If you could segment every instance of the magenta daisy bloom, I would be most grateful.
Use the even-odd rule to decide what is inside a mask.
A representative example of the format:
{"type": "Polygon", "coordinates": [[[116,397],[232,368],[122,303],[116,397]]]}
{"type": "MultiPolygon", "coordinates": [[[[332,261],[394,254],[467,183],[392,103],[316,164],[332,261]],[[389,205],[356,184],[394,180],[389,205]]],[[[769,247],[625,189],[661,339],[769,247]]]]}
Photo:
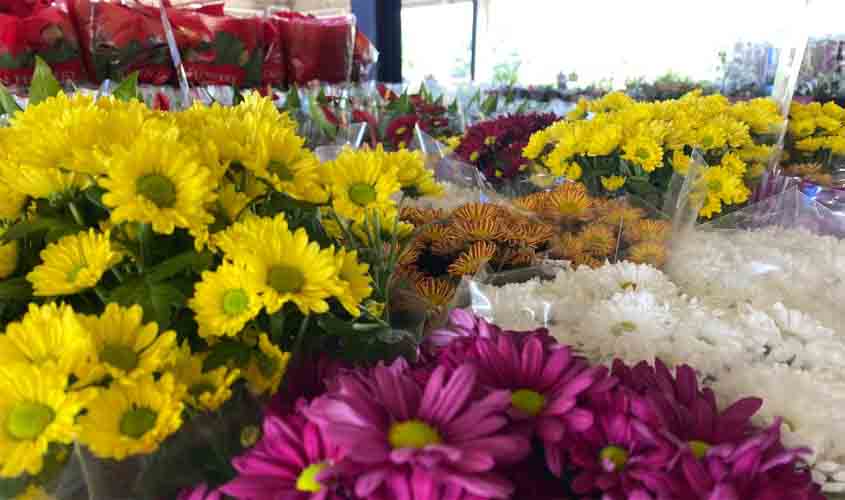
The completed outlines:
{"type": "MultiPolygon", "coordinates": [[[[476,366],[480,385],[491,390],[508,390],[511,397],[511,403],[508,413],[516,429],[530,437],[536,436],[542,441],[547,453],[547,459],[550,469],[559,477],[562,473],[562,456],[555,445],[574,433],[582,432],[593,426],[593,414],[579,397],[592,387],[606,378],[607,370],[603,367],[590,367],[585,360],[574,356],[568,346],[547,346],[539,336],[527,336],[521,339],[511,335],[499,335],[494,338],[479,338],[455,341],[441,356],[441,362],[451,368],[458,359],[476,366]],[[447,355],[457,350],[456,355],[447,355]]],[[[603,383],[606,391],[611,388],[603,383]]]]}
{"type": "Polygon", "coordinates": [[[805,449],[785,449],[780,440],[781,419],[777,419],[772,426],[757,434],[737,443],[720,445],[712,448],[705,457],[698,458],[692,454],[686,454],[677,468],[680,479],[684,480],[686,488],[678,498],[688,498],[692,500],[821,500],[825,497],[820,493],[820,486],[814,483],[810,474],[801,457],[810,451],[805,449]]]}
{"type": "Polygon", "coordinates": [[[221,492],[237,499],[252,500],[279,499],[284,500],[340,500],[346,497],[340,495],[333,474],[333,465],[339,457],[337,448],[328,443],[318,426],[306,420],[302,415],[297,413],[285,417],[267,416],[264,421],[262,438],[255,446],[244,454],[231,460],[238,473],[237,477],[220,488],[221,492]]]}
{"type": "Polygon", "coordinates": [[[687,365],[677,366],[675,378],[666,365],[657,359],[653,367],[644,361],[630,368],[618,359],[613,362],[613,374],[624,385],[643,397],[632,406],[635,415],[655,429],[660,429],[683,450],[688,450],[701,457],[711,447],[718,444],[736,442],[757,431],[750,419],[762,405],[762,399],[750,397],[738,400],[723,411],[719,411],[713,391],[708,388],[700,388],[694,369],[687,365]]]}
{"type": "Polygon", "coordinates": [[[177,500],[222,500],[222,494],[217,490],[211,489],[207,484],[203,483],[192,488],[184,489],[177,495],[177,500]]]}
{"type": "Polygon", "coordinates": [[[626,499],[635,493],[640,496],[648,490],[655,474],[667,469],[669,463],[675,454],[675,449],[669,442],[657,435],[654,431],[631,415],[631,395],[626,387],[618,387],[599,398],[608,407],[598,410],[592,427],[576,436],[569,450],[570,461],[577,471],[572,484],[573,491],[578,494],[603,494],[606,499],[626,499]]]}
{"type": "Polygon", "coordinates": [[[480,399],[475,368],[465,364],[451,373],[444,367],[437,367],[424,385],[408,371],[391,366],[378,366],[370,371],[370,376],[341,375],[336,382],[336,390],[316,399],[305,412],[341,449],[343,459],[339,466],[342,474],[354,477],[354,493],[361,498],[401,498],[402,491],[395,489],[403,478],[414,478],[423,474],[439,487],[463,490],[467,493],[486,498],[508,498],[513,489],[509,482],[492,471],[498,464],[519,461],[529,452],[529,442],[524,436],[503,432],[508,423],[506,415],[511,399],[508,391],[495,391],[480,399]]]}

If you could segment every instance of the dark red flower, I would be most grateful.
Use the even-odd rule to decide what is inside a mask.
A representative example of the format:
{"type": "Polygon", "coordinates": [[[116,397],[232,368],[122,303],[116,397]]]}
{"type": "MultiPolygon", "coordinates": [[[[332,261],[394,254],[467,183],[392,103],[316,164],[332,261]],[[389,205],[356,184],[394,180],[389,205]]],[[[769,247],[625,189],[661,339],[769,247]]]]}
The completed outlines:
{"type": "Polygon", "coordinates": [[[409,114],[395,118],[387,125],[384,141],[396,149],[400,149],[403,146],[407,147],[412,141],[414,132],[418,119],[416,115],[409,114]]]}

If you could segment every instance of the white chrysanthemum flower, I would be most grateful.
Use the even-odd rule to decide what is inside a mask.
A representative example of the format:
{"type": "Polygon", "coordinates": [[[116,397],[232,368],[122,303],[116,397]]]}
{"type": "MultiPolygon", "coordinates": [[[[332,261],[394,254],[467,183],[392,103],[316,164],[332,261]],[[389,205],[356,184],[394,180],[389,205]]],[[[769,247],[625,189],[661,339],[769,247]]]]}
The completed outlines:
{"type": "Polygon", "coordinates": [[[647,264],[640,264],[625,261],[614,264],[608,264],[594,271],[592,278],[596,283],[596,287],[602,289],[604,299],[617,293],[629,291],[647,291],[662,299],[673,298],[678,295],[678,289],[661,271],[647,264]]]}
{"type": "Polygon", "coordinates": [[[645,291],[618,293],[607,300],[599,302],[588,311],[576,328],[578,335],[576,345],[583,348],[585,352],[594,353],[602,358],[617,357],[627,360],[653,359],[657,355],[672,341],[671,337],[677,324],[677,320],[668,304],[658,300],[652,293],[645,291]]]}

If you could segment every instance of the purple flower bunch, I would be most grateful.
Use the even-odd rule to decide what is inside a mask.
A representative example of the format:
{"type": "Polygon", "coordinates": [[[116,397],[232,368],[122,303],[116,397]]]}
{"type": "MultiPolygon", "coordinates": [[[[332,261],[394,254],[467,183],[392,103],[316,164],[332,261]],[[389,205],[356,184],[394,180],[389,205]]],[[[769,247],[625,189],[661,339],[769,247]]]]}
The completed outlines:
{"type": "MultiPolygon", "coordinates": [[[[232,460],[239,475],[216,492],[245,500],[443,500],[600,498],[608,500],[730,500],[823,499],[802,460],[805,449],[786,449],[780,441],[780,420],[765,428],[754,427],[750,420],[763,403],[759,398],[744,398],[720,411],[712,390],[700,387],[693,368],[679,365],[674,374],[660,361],[629,366],[617,360],[610,369],[593,365],[543,332],[506,332],[464,311],[454,310],[447,327],[433,333],[425,354],[413,365],[402,360],[365,369],[340,369],[325,381],[325,391],[309,401],[303,399],[285,415],[266,415],[261,440],[243,455],[232,460]]],[[[206,486],[200,495],[183,498],[205,498],[206,486]]]]}

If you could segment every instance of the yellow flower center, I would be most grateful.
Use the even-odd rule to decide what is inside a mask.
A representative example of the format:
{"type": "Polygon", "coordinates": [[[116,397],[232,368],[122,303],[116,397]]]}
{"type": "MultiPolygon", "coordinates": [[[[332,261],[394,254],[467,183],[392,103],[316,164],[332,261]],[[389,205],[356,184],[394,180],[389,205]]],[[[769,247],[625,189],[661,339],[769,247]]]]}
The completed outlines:
{"type": "Polygon", "coordinates": [[[485,145],[491,146],[495,144],[497,140],[498,139],[494,136],[487,136],[484,141],[485,145]]]}
{"type": "Polygon", "coordinates": [[[87,267],[86,264],[82,263],[75,266],[67,273],[66,278],[69,283],[74,283],[78,277],[79,273],[87,267]]]}
{"type": "Polygon", "coordinates": [[[709,136],[704,136],[702,139],[702,146],[706,148],[708,148],[713,145],[714,141],[714,137],[707,135],[709,136]]]}
{"type": "Polygon", "coordinates": [[[55,414],[52,408],[40,403],[30,402],[22,402],[15,405],[9,413],[6,420],[6,429],[10,436],[18,440],[33,440],[39,436],[55,418],[55,414]]]}
{"type": "Polygon", "coordinates": [[[291,293],[295,293],[301,290],[305,283],[305,277],[302,271],[294,267],[281,265],[270,268],[268,279],[268,283],[273,289],[282,294],[291,293]]]}
{"type": "Polygon", "coordinates": [[[163,175],[155,174],[148,174],[137,179],[136,184],[136,190],[138,194],[144,197],[160,208],[169,208],[173,207],[176,201],[176,187],[172,181],[163,175]]]}
{"type": "Polygon", "coordinates": [[[119,428],[121,434],[136,439],[140,438],[156,426],[157,412],[145,407],[139,407],[130,410],[123,414],[120,421],[119,428]]]}
{"type": "Polygon", "coordinates": [[[388,438],[389,442],[394,449],[407,448],[421,449],[432,444],[436,444],[441,442],[441,438],[437,430],[428,424],[419,420],[414,419],[395,423],[390,427],[388,438]]]}
{"type": "Polygon", "coordinates": [[[100,360],[112,366],[120,369],[126,372],[133,370],[137,366],[138,360],[138,355],[132,348],[124,345],[114,344],[105,344],[99,354],[100,360]]]}
{"type": "Polygon", "coordinates": [[[240,442],[244,448],[248,448],[253,446],[257,442],[261,436],[261,431],[258,426],[252,425],[246,425],[242,430],[240,436],[240,442]]]}
{"type": "Polygon", "coordinates": [[[223,310],[226,315],[235,316],[240,314],[247,310],[249,306],[249,298],[246,292],[242,289],[230,289],[224,293],[222,302],[223,310]]]}
{"type": "Polygon", "coordinates": [[[271,173],[275,175],[282,181],[294,181],[294,174],[288,167],[285,163],[275,160],[271,160],[268,165],[268,169],[271,173]]]}
{"type": "Polygon", "coordinates": [[[351,186],[348,191],[348,195],[352,202],[363,207],[375,201],[377,197],[377,193],[373,186],[363,183],[358,183],[351,186]]]}
{"type": "Polygon", "coordinates": [[[695,440],[687,442],[694,456],[698,459],[700,459],[704,457],[711,447],[708,443],[701,441],[695,440]]]}
{"type": "Polygon", "coordinates": [[[637,330],[636,324],[630,321],[623,321],[614,325],[611,329],[611,333],[618,336],[625,333],[629,333],[633,332],[637,330]]]}
{"type": "Polygon", "coordinates": [[[275,358],[268,355],[260,351],[256,356],[257,365],[259,370],[263,376],[268,378],[272,376],[276,373],[279,368],[279,361],[275,358]]]}
{"type": "Polygon", "coordinates": [[[323,462],[309,465],[301,472],[297,479],[296,486],[296,490],[304,492],[315,493],[321,491],[322,485],[315,479],[328,465],[323,462]]]}
{"type": "Polygon", "coordinates": [[[472,153],[471,152],[470,159],[472,162],[476,162],[479,158],[479,153],[476,151],[472,153]]]}
{"type": "Polygon", "coordinates": [[[197,398],[205,393],[214,393],[215,387],[211,383],[204,381],[191,385],[188,391],[190,395],[197,398]]]}
{"type": "Polygon", "coordinates": [[[541,394],[535,391],[527,389],[521,389],[514,392],[513,393],[511,398],[512,406],[531,416],[535,416],[541,412],[545,405],[545,397],[541,394]]]}
{"type": "Polygon", "coordinates": [[[707,185],[709,191],[717,193],[721,191],[722,189],[722,183],[719,179],[715,179],[708,182],[707,185]]]}
{"type": "Polygon", "coordinates": [[[636,291],[637,287],[637,283],[630,281],[625,281],[627,282],[623,282],[619,285],[621,289],[628,291],[628,290],[632,291],[636,291]]]}
{"type": "Polygon", "coordinates": [[[650,156],[650,154],[648,150],[644,148],[638,148],[636,152],[637,159],[644,160],[642,161],[647,160],[650,156]]]}
{"type": "Polygon", "coordinates": [[[406,133],[408,129],[404,126],[403,126],[396,129],[395,134],[395,135],[400,136],[406,133]]]}
{"type": "Polygon", "coordinates": [[[603,465],[612,465],[612,471],[618,471],[624,468],[627,463],[629,456],[627,451],[619,447],[611,445],[602,449],[600,452],[599,457],[603,465]]]}

